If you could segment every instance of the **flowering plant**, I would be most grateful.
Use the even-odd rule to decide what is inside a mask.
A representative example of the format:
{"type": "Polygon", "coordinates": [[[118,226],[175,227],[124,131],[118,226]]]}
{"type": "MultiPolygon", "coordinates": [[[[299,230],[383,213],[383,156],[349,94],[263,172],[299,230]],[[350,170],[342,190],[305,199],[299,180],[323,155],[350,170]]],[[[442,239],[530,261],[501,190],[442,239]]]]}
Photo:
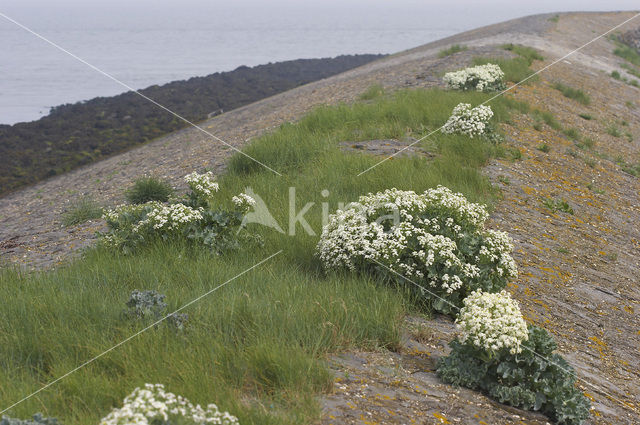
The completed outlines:
{"type": "Polygon", "coordinates": [[[503,79],[505,75],[499,66],[494,64],[488,64],[471,67],[458,71],[446,73],[443,78],[449,87],[453,89],[487,91],[503,90],[504,86],[503,79]]]}
{"type": "Polygon", "coordinates": [[[124,400],[123,406],[115,409],[100,421],[100,425],[168,425],[180,420],[196,425],[211,425],[215,424],[226,425],[239,425],[237,418],[226,412],[220,412],[215,404],[209,404],[205,409],[198,405],[193,405],[187,398],[165,391],[163,384],[145,384],[145,389],[137,388],[128,396],[124,400]]]}
{"type": "Polygon", "coordinates": [[[501,350],[489,354],[483,346],[455,339],[450,343],[451,351],[449,355],[440,359],[437,365],[437,373],[444,382],[482,391],[500,402],[528,410],[539,411],[560,425],[580,425],[589,416],[590,402],[575,385],[576,375],[573,369],[564,358],[553,352],[556,348],[556,343],[546,330],[529,324],[527,331],[527,338],[521,341],[521,351],[515,353],[509,350],[501,350]]]}
{"type": "Polygon", "coordinates": [[[232,198],[235,209],[230,211],[210,209],[210,196],[219,189],[218,184],[213,182],[211,172],[203,174],[192,173],[184,177],[191,189],[186,200],[167,204],[155,201],[132,205],[120,205],[104,212],[103,216],[109,227],[109,232],[101,236],[103,241],[108,246],[120,249],[126,253],[131,251],[140,244],[158,238],[165,239],[183,237],[200,243],[219,251],[223,249],[236,246],[239,236],[232,229],[241,229],[243,219],[255,202],[249,195],[242,193],[232,198]]]}
{"type": "Polygon", "coordinates": [[[240,193],[232,198],[232,201],[237,208],[241,211],[248,212],[250,208],[256,205],[256,201],[250,196],[244,193],[240,193]]]}
{"type": "Polygon", "coordinates": [[[203,174],[200,174],[196,172],[192,172],[184,177],[185,182],[186,182],[191,190],[188,195],[189,199],[188,204],[194,207],[206,207],[209,199],[213,194],[219,190],[219,184],[213,181],[213,174],[209,171],[203,174]]]}
{"type": "Polygon", "coordinates": [[[512,355],[522,351],[521,342],[528,340],[527,325],[523,318],[516,301],[512,299],[508,293],[504,290],[498,293],[488,293],[480,291],[475,291],[463,300],[464,306],[460,311],[456,321],[460,334],[459,340],[463,343],[467,343],[491,353],[507,348],[512,355]]]}
{"type": "Polygon", "coordinates": [[[463,298],[476,289],[493,292],[503,289],[508,279],[515,277],[517,273],[515,263],[511,256],[512,246],[508,236],[502,232],[484,230],[484,223],[488,216],[485,206],[469,202],[462,194],[454,193],[447,188],[439,186],[421,194],[393,189],[360,197],[358,201],[330,216],[317,246],[318,255],[326,269],[373,270],[382,273],[401,284],[407,284],[406,278],[421,286],[420,295],[432,303],[432,308],[444,313],[453,313],[451,306],[461,306],[463,298]]]}
{"type": "Polygon", "coordinates": [[[120,205],[104,212],[103,217],[110,228],[110,232],[102,237],[107,246],[121,248],[126,252],[145,240],[157,237],[165,239],[182,234],[189,224],[202,220],[202,209],[195,209],[179,203],[167,205],[154,201],[145,204],[129,205],[120,205]]]}
{"type": "Polygon", "coordinates": [[[493,115],[493,112],[489,106],[480,105],[472,109],[470,104],[466,103],[460,103],[453,109],[452,114],[442,128],[443,133],[452,134],[463,134],[471,137],[483,135],[487,133],[489,121],[493,115]]]}

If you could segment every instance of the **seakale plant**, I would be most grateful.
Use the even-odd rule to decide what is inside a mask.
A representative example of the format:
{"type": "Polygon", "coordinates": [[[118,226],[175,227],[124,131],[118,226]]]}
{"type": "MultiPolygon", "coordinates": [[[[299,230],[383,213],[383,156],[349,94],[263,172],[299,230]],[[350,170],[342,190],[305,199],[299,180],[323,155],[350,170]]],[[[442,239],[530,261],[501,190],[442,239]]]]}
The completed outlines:
{"type": "Polygon", "coordinates": [[[456,322],[462,334],[450,343],[451,353],[438,361],[437,372],[441,379],[447,383],[481,391],[501,402],[528,410],[540,411],[561,425],[579,425],[589,416],[590,402],[575,386],[576,376],[572,367],[559,355],[553,353],[557,346],[552,337],[543,329],[532,325],[526,326],[516,302],[505,292],[490,294],[476,291],[465,300],[456,322]]]}

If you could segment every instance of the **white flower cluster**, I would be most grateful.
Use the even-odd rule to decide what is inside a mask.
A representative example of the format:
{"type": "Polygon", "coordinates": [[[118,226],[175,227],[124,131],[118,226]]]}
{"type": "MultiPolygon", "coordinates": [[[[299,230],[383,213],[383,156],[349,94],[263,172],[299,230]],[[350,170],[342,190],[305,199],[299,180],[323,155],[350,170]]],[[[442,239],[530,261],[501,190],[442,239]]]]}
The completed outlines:
{"type": "Polygon", "coordinates": [[[510,255],[512,248],[507,235],[499,232],[486,231],[483,226],[488,214],[484,206],[470,202],[461,194],[453,192],[447,188],[439,186],[421,194],[393,189],[360,197],[358,202],[353,203],[331,215],[322,233],[317,249],[319,257],[327,269],[342,268],[353,270],[375,266],[379,263],[404,276],[423,282],[440,294],[447,295],[462,289],[464,295],[469,285],[479,287],[481,278],[504,283],[516,274],[515,264],[510,255]]]}
{"type": "Polygon", "coordinates": [[[219,185],[213,181],[213,175],[210,171],[203,174],[200,174],[196,172],[192,172],[192,173],[185,176],[184,179],[187,183],[194,194],[199,198],[206,199],[219,189],[219,185]]]}
{"type": "Polygon", "coordinates": [[[485,261],[496,264],[496,272],[501,276],[505,275],[514,277],[517,276],[517,267],[514,259],[509,255],[504,255],[505,252],[512,252],[513,248],[511,239],[506,232],[491,230],[487,230],[485,235],[484,244],[480,247],[479,254],[480,258],[485,261]]]}
{"type": "Polygon", "coordinates": [[[198,221],[202,219],[201,209],[195,209],[180,203],[167,205],[155,203],[152,210],[148,212],[145,219],[141,221],[134,227],[134,231],[143,228],[152,229],[158,231],[174,231],[179,229],[190,222],[198,221]]]}
{"type": "Polygon", "coordinates": [[[215,404],[209,404],[205,409],[198,405],[194,405],[184,397],[165,391],[163,384],[145,384],[145,389],[137,388],[128,396],[124,400],[123,406],[114,410],[100,421],[100,425],[147,425],[161,421],[165,423],[176,423],[170,419],[184,418],[198,425],[211,425],[215,424],[226,425],[239,425],[237,418],[226,412],[220,412],[215,404]]]}
{"type": "Polygon", "coordinates": [[[485,134],[487,125],[493,114],[490,106],[482,105],[472,108],[470,104],[466,103],[460,103],[453,109],[452,114],[442,129],[443,133],[452,134],[463,134],[472,137],[485,134]]]}
{"type": "Polygon", "coordinates": [[[256,205],[256,201],[250,196],[244,193],[241,193],[236,196],[232,196],[232,201],[237,208],[243,212],[247,212],[251,207],[256,205]]]}
{"type": "Polygon", "coordinates": [[[521,343],[529,339],[527,325],[522,316],[517,301],[513,300],[505,290],[498,293],[488,293],[477,290],[464,299],[464,306],[460,311],[456,321],[460,334],[460,341],[472,344],[478,348],[491,352],[496,352],[504,348],[509,350],[512,355],[522,351],[521,343]]]}
{"type": "Polygon", "coordinates": [[[499,66],[495,64],[486,64],[468,68],[458,71],[446,73],[443,78],[450,88],[455,89],[484,91],[497,90],[503,88],[503,79],[505,75],[499,66]]]}
{"type": "Polygon", "coordinates": [[[105,209],[103,213],[102,218],[108,223],[116,223],[120,219],[122,215],[126,213],[131,214],[140,214],[145,208],[148,204],[131,204],[133,205],[125,204],[121,204],[111,209],[105,209]]]}

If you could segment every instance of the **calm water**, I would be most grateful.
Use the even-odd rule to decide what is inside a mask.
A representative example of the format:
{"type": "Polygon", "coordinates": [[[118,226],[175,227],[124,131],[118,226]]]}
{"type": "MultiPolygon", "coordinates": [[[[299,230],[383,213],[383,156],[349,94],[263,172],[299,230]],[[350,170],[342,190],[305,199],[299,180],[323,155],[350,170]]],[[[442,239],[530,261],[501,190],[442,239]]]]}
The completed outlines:
{"type": "MultiPolygon", "coordinates": [[[[357,53],[393,53],[468,29],[531,13],[554,10],[552,3],[545,8],[507,7],[505,2],[478,2],[391,0],[298,1],[272,0],[267,2],[238,0],[218,1],[194,0],[177,1],[147,0],[76,1],[72,0],[0,0],[0,11],[89,62],[135,88],[233,69],[240,65],[254,65],[291,59],[323,57],[357,53]]],[[[37,119],[48,112],[50,106],[120,93],[125,90],[119,85],[0,17],[0,123],[6,124],[37,119]]]]}

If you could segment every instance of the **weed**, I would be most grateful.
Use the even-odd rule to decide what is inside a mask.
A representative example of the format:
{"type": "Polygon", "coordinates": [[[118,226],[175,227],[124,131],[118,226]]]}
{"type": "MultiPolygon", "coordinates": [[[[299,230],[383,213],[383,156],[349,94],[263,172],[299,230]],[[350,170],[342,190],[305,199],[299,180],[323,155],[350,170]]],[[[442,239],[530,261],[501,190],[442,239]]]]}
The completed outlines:
{"type": "Polygon", "coordinates": [[[605,190],[595,187],[594,183],[593,182],[589,182],[586,187],[591,191],[598,194],[604,194],[605,192],[605,190]]]}
{"type": "Polygon", "coordinates": [[[529,82],[534,81],[536,77],[529,78],[533,72],[529,67],[534,60],[542,60],[543,58],[535,49],[525,46],[509,44],[503,46],[504,49],[512,51],[519,56],[512,59],[494,58],[478,57],[473,60],[473,65],[481,65],[491,63],[499,65],[502,70],[505,74],[505,79],[517,83],[523,82],[525,79],[529,82]]]}
{"type": "Polygon", "coordinates": [[[544,57],[535,49],[527,46],[510,44],[506,44],[501,47],[505,50],[511,51],[514,53],[526,59],[528,63],[528,66],[532,64],[534,60],[544,60],[544,57]]]}
{"type": "Polygon", "coordinates": [[[87,196],[81,198],[69,207],[62,215],[62,222],[64,226],[70,226],[82,223],[93,219],[97,219],[101,217],[103,213],[103,208],[96,203],[91,197],[87,196]]]}
{"type": "Polygon", "coordinates": [[[144,176],[135,180],[132,186],[128,188],[125,194],[128,201],[134,204],[140,204],[152,201],[166,202],[173,193],[173,189],[169,183],[161,179],[151,176],[144,176]]]}
{"type": "Polygon", "coordinates": [[[584,105],[590,104],[590,97],[586,93],[579,89],[576,89],[558,82],[554,84],[554,88],[559,91],[566,97],[575,100],[584,105]]]}
{"type": "Polygon", "coordinates": [[[446,49],[441,50],[438,54],[438,58],[443,58],[454,54],[459,52],[468,50],[468,47],[463,45],[455,44],[446,49]]]}
{"type": "Polygon", "coordinates": [[[533,128],[537,131],[542,131],[542,126],[540,122],[536,122],[533,124],[533,128]]]}
{"type": "Polygon", "coordinates": [[[522,160],[522,153],[519,149],[515,148],[513,148],[509,150],[509,152],[513,160],[522,160]]]}
{"type": "Polygon", "coordinates": [[[584,160],[587,165],[591,168],[594,168],[596,164],[596,163],[595,159],[591,158],[586,158],[585,156],[584,160]]]}
{"type": "Polygon", "coordinates": [[[634,164],[630,164],[622,163],[621,165],[622,171],[623,171],[628,174],[635,176],[640,176],[640,163],[634,164]]]}
{"type": "Polygon", "coordinates": [[[375,84],[371,86],[359,96],[360,101],[361,100],[372,100],[384,95],[384,88],[379,84],[375,84]]]}
{"type": "Polygon", "coordinates": [[[606,129],[606,133],[614,137],[621,137],[622,133],[621,133],[619,128],[614,124],[610,124],[606,129]]]}
{"type": "Polygon", "coordinates": [[[580,113],[579,116],[580,117],[583,119],[588,120],[592,120],[593,118],[590,114],[582,113],[580,113]]]}
{"type": "Polygon", "coordinates": [[[630,74],[636,77],[640,78],[640,71],[636,68],[633,66],[626,63],[622,63],[621,66],[630,74]]]}
{"type": "Polygon", "coordinates": [[[542,202],[544,206],[554,212],[558,211],[566,213],[573,215],[574,211],[567,201],[563,199],[559,199],[543,198],[542,202]]]}
{"type": "Polygon", "coordinates": [[[533,115],[536,120],[545,122],[551,128],[559,131],[562,127],[561,125],[554,116],[551,112],[538,110],[533,110],[533,115]]]}
{"type": "Polygon", "coordinates": [[[611,72],[611,77],[612,77],[617,80],[620,80],[621,78],[621,74],[617,71],[615,70],[611,72]]]}
{"type": "Polygon", "coordinates": [[[544,143],[537,146],[537,149],[545,153],[548,153],[551,149],[549,145],[545,143],[544,143]]]}
{"type": "Polygon", "coordinates": [[[580,138],[580,134],[578,130],[574,128],[568,128],[570,129],[565,129],[563,132],[566,136],[573,140],[579,140],[580,138]]]}
{"type": "Polygon", "coordinates": [[[506,185],[510,185],[510,180],[508,176],[500,175],[498,176],[498,180],[502,183],[506,185]]]}
{"type": "Polygon", "coordinates": [[[640,53],[633,48],[617,40],[614,40],[617,46],[614,50],[614,54],[621,57],[627,61],[637,66],[640,66],[640,53]]]}
{"type": "Polygon", "coordinates": [[[586,137],[582,139],[582,143],[588,148],[591,149],[594,147],[595,143],[595,142],[593,139],[586,137]]]}

